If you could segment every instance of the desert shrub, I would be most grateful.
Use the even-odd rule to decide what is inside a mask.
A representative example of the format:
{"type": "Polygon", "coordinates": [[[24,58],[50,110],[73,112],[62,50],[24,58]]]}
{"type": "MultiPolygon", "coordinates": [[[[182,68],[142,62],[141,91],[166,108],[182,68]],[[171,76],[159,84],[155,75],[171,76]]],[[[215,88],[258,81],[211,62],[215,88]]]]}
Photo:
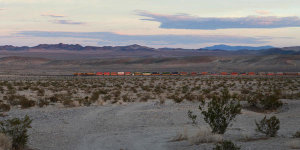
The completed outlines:
{"type": "Polygon", "coordinates": [[[179,103],[183,101],[183,98],[175,94],[169,97],[171,100],[172,98],[175,103],[179,103]]]}
{"type": "Polygon", "coordinates": [[[59,101],[59,100],[57,95],[53,95],[55,96],[51,96],[49,99],[51,100],[49,101],[54,103],[59,101]]]}
{"type": "Polygon", "coordinates": [[[99,98],[100,92],[98,91],[94,91],[91,96],[90,100],[93,102],[97,101],[99,98]]]}
{"type": "Polygon", "coordinates": [[[256,122],[255,120],[256,126],[256,131],[264,134],[267,136],[274,137],[277,135],[277,132],[280,128],[280,123],[279,119],[278,119],[274,116],[273,116],[269,119],[266,118],[266,115],[260,122],[256,122]]]}
{"type": "Polygon", "coordinates": [[[12,146],[15,150],[19,150],[23,148],[27,144],[28,138],[28,133],[27,135],[28,128],[31,128],[31,124],[32,120],[26,115],[23,119],[15,118],[2,121],[0,121],[0,132],[11,137],[12,139],[12,146]]]}
{"type": "Polygon", "coordinates": [[[240,114],[241,110],[241,106],[238,101],[231,99],[231,97],[228,90],[224,89],[222,92],[221,96],[214,96],[211,101],[207,104],[207,110],[204,110],[205,106],[205,103],[202,103],[199,107],[206,123],[208,123],[212,129],[212,133],[224,134],[227,128],[230,124],[232,120],[236,117],[236,115],[240,114]]]}
{"type": "Polygon", "coordinates": [[[63,101],[63,105],[67,107],[73,107],[74,105],[73,101],[68,99],[63,101]]]}
{"type": "Polygon", "coordinates": [[[111,100],[111,98],[112,96],[108,94],[104,96],[103,95],[103,100],[106,101],[111,100]]]}
{"type": "Polygon", "coordinates": [[[146,95],[142,96],[140,101],[145,102],[146,102],[152,97],[148,94],[144,94],[146,95]]]}
{"type": "Polygon", "coordinates": [[[23,109],[28,108],[35,106],[35,101],[31,100],[28,100],[27,98],[25,99],[21,99],[19,102],[19,103],[23,109]]]}
{"type": "Polygon", "coordinates": [[[269,110],[275,110],[283,105],[284,104],[280,101],[278,96],[274,94],[272,94],[264,96],[261,100],[260,98],[260,103],[263,107],[264,109],[269,110]]]}
{"type": "Polygon", "coordinates": [[[6,112],[10,110],[10,105],[6,104],[2,104],[4,103],[0,104],[0,112],[6,112]]]}
{"type": "Polygon", "coordinates": [[[235,145],[233,142],[229,141],[222,141],[222,142],[215,145],[215,149],[214,147],[213,150],[240,150],[240,147],[235,145]]]}
{"type": "Polygon", "coordinates": [[[300,138],[300,131],[298,131],[292,136],[295,138],[300,138]]]}
{"type": "Polygon", "coordinates": [[[196,121],[197,115],[194,115],[192,111],[189,110],[188,113],[188,117],[192,122],[192,124],[197,124],[196,121]]]}
{"type": "Polygon", "coordinates": [[[40,99],[38,103],[39,108],[40,107],[43,107],[49,105],[49,102],[45,99],[40,99]]]}
{"type": "Polygon", "coordinates": [[[12,143],[10,138],[4,134],[2,133],[0,133],[0,150],[11,150],[12,148],[12,143]]]}
{"type": "Polygon", "coordinates": [[[122,98],[124,102],[130,102],[131,100],[131,99],[128,95],[128,94],[124,95],[123,94],[122,98]]]}
{"type": "Polygon", "coordinates": [[[37,92],[37,96],[44,96],[45,94],[45,90],[43,89],[38,89],[37,92]]]}

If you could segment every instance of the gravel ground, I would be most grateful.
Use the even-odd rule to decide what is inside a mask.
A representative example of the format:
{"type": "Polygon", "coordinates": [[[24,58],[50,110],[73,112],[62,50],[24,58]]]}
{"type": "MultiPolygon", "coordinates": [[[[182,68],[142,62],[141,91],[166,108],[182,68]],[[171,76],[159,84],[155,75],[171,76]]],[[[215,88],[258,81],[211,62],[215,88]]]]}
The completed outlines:
{"type": "MultiPolygon", "coordinates": [[[[122,105],[112,105],[69,108],[60,108],[53,106],[49,106],[45,108],[34,108],[22,110],[15,109],[10,111],[7,118],[16,117],[22,117],[27,114],[33,119],[32,128],[30,131],[30,136],[29,147],[38,150],[134,150],[181,150],[212,149],[213,144],[208,144],[194,145],[187,141],[170,142],[170,140],[186,128],[191,135],[196,129],[190,123],[187,117],[187,111],[192,110],[198,114],[198,124],[201,126],[207,126],[200,114],[198,110],[198,103],[185,102],[178,104],[168,101],[162,105],[155,101],[141,103],[130,103],[122,105]]],[[[267,114],[267,116],[275,115],[281,120],[281,127],[278,134],[278,137],[265,139],[242,141],[245,137],[252,138],[263,136],[255,132],[255,126],[254,119],[259,120],[263,118],[265,114],[257,113],[246,110],[242,110],[242,114],[238,116],[223,138],[232,140],[243,149],[248,150],[263,150],[267,149],[278,150],[285,150],[290,148],[286,143],[294,139],[291,138],[294,133],[300,130],[300,100],[284,100],[285,106],[278,113],[267,114]]],[[[296,143],[300,144],[300,139],[296,139],[296,143]]]]}

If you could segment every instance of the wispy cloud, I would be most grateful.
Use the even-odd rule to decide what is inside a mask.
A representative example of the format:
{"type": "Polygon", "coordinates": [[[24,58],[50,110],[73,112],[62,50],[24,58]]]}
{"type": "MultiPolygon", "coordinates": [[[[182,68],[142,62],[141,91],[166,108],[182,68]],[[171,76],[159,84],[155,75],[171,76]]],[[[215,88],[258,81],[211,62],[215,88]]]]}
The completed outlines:
{"type": "Polygon", "coordinates": [[[153,21],[161,23],[160,28],[173,29],[196,29],[211,30],[220,29],[243,28],[272,28],[295,27],[300,27],[300,18],[296,16],[287,17],[267,16],[259,16],[237,17],[220,18],[216,17],[201,17],[193,16],[185,14],[169,15],[154,13],[149,12],[145,11],[137,11],[137,14],[146,18],[140,19],[142,20],[153,21]]]}
{"type": "Polygon", "coordinates": [[[60,18],[67,17],[65,15],[55,14],[46,13],[41,15],[42,16],[55,18],[60,18]]]}
{"type": "Polygon", "coordinates": [[[87,24],[85,22],[81,22],[69,20],[54,20],[53,23],[60,24],[74,25],[78,25],[87,24]]]}
{"type": "Polygon", "coordinates": [[[263,40],[265,39],[263,38],[248,37],[238,36],[214,35],[173,35],[169,34],[153,35],[124,35],[108,32],[58,32],[36,31],[24,31],[17,34],[20,36],[38,37],[63,38],[76,38],[91,39],[95,39],[99,41],[99,45],[127,45],[131,44],[154,45],[175,45],[177,44],[188,45],[208,43],[222,43],[255,44],[262,44],[268,42],[263,40]]]}
{"type": "Polygon", "coordinates": [[[255,12],[260,15],[269,15],[270,13],[270,11],[264,10],[256,10],[255,12]]]}

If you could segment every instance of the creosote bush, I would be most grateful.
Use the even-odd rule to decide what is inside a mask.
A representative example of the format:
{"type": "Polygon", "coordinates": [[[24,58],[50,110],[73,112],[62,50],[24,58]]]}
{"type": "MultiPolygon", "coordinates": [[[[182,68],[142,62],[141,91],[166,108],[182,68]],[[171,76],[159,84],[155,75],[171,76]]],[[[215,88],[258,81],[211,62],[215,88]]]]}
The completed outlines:
{"type": "Polygon", "coordinates": [[[263,107],[264,109],[269,110],[275,110],[283,105],[283,103],[279,100],[279,96],[275,94],[269,94],[271,95],[267,95],[263,97],[260,101],[260,103],[263,107]]]}
{"type": "Polygon", "coordinates": [[[216,147],[212,149],[215,150],[240,150],[240,147],[236,146],[233,142],[229,141],[223,141],[220,143],[216,144],[216,147]]]}
{"type": "Polygon", "coordinates": [[[255,120],[256,126],[256,131],[264,134],[267,136],[271,137],[275,137],[277,134],[277,132],[280,128],[280,123],[279,119],[278,119],[274,116],[270,117],[272,118],[267,119],[266,116],[259,122],[256,122],[255,120]]]}
{"type": "Polygon", "coordinates": [[[0,132],[12,138],[12,145],[13,149],[18,150],[20,150],[24,148],[27,143],[28,139],[28,133],[27,135],[28,128],[31,128],[31,124],[32,120],[27,115],[22,119],[16,118],[5,120],[0,122],[0,132]]]}
{"type": "Polygon", "coordinates": [[[212,133],[224,134],[227,128],[236,116],[236,115],[240,114],[241,110],[241,106],[238,101],[232,99],[227,89],[223,89],[221,96],[216,96],[218,95],[213,96],[212,100],[207,104],[207,110],[203,110],[205,109],[205,103],[202,103],[199,107],[206,123],[208,123],[212,129],[212,133]]]}

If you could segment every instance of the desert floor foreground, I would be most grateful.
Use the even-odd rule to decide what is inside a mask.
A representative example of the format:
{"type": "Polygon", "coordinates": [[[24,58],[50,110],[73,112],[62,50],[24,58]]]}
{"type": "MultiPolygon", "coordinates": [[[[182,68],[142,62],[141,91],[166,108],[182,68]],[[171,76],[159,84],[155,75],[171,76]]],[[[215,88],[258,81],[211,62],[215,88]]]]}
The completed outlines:
{"type": "MultiPolygon", "coordinates": [[[[188,141],[183,141],[171,142],[171,139],[186,129],[189,137],[196,133],[197,128],[192,125],[187,116],[187,111],[192,109],[198,116],[198,122],[199,126],[207,126],[199,112],[198,107],[199,103],[187,102],[185,101],[179,104],[167,100],[163,105],[156,101],[144,102],[130,103],[121,105],[117,104],[111,104],[103,106],[78,107],[74,108],[59,108],[51,106],[44,108],[34,108],[21,110],[15,109],[7,113],[9,117],[22,117],[27,114],[33,119],[32,128],[30,131],[30,139],[29,146],[34,149],[43,150],[139,150],[181,150],[212,149],[214,145],[209,143],[197,145],[192,144],[188,141]]],[[[282,150],[291,149],[289,142],[295,140],[299,140],[293,142],[299,145],[300,139],[292,139],[292,136],[295,132],[300,130],[300,100],[283,100],[284,105],[280,110],[275,113],[266,114],[268,116],[275,115],[281,120],[281,127],[277,137],[265,139],[261,138],[263,136],[255,132],[255,119],[259,120],[263,118],[264,114],[242,109],[242,114],[237,117],[233,124],[224,135],[224,139],[229,139],[246,150],[264,150],[268,149],[277,150],[282,150]]]]}

